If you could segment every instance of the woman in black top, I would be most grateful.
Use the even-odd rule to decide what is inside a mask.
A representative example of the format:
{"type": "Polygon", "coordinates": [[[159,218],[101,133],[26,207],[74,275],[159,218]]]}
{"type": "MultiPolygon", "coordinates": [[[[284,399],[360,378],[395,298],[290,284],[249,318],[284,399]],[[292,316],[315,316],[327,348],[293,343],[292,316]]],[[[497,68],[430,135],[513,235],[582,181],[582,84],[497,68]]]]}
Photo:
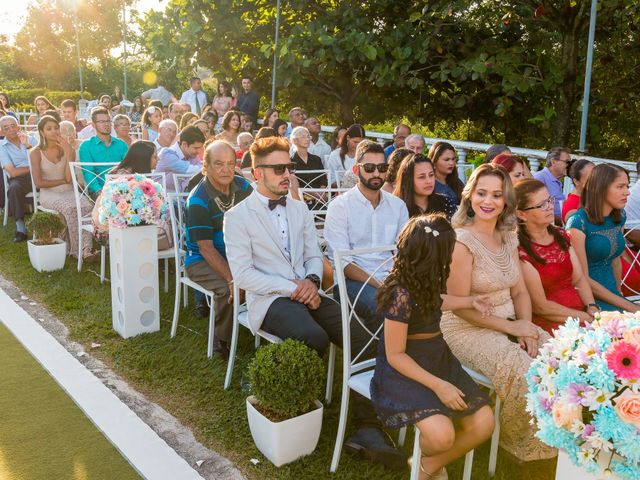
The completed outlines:
{"type": "MultiPolygon", "coordinates": [[[[326,188],[328,183],[326,174],[317,172],[319,170],[324,170],[324,166],[320,157],[308,152],[308,148],[310,144],[311,138],[310,134],[307,128],[301,126],[293,128],[290,137],[295,149],[295,153],[291,158],[292,162],[296,164],[296,176],[299,182],[300,188],[305,188],[322,189],[326,188]],[[304,173],[305,170],[312,171],[316,171],[313,173],[304,173]]],[[[313,192],[304,192],[304,200],[310,209],[317,209],[322,208],[326,202],[324,201],[325,193],[312,191],[313,192]]]]}
{"type": "Polygon", "coordinates": [[[491,436],[494,425],[493,413],[487,403],[487,399],[451,352],[440,332],[439,326],[442,309],[476,308],[486,314],[492,311],[485,297],[455,297],[444,295],[456,234],[443,215],[429,215],[411,218],[400,234],[393,268],[378,292],[378,307],[384,314],[384,335],[380,342],[374,375],[370,387],[372,401],[378,415],[386,426],[396,429],[413,423],[420,431],[421,463],[422,479],[447,479],[446,465],[482,443],[491,436]]]}
{"type": "Polygon", "coordinates": [[[402,161],[397,174],[394,195],[404,200],[411,217],[425,213],[443,213],[449,221],[457,209],[457,205],[448,197],[434,192],[436,180],[434,168],[430,159],[420,154],[413,154],[402,161]]]}

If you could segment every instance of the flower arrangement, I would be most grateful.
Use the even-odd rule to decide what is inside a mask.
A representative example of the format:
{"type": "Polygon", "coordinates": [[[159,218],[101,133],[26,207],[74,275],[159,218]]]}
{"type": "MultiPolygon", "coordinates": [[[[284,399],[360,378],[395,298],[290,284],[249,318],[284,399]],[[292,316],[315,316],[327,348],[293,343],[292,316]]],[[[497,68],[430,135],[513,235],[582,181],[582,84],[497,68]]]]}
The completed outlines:
{"type": "Polygon", "coordinates": [[[527,397],[527,410],[533,417],[532,423],[538,427],[537,436],[548,445],[564,450],[575,464],[592,473],[601,472],[603,465],[606,474],[614,474],[626,479],[640,480],[640,313],[601,312],[590,325],[580,326],[578,320],[570,319],[556,331],[555,337],[543,346],[538,357],[533,361],[527,375],[529,390],[527,397]]]}
{"type": "Polygon", "coordinates": [[[135,226],[156,224],[165,219],[168,207],[163,186],[144,175],[134,174],[133,175],[119,176],[106,182],[103,190],[99,208],[99,221],[103,224],[107,224],[111,227],[124,228],[131,226],[135,226]]]}

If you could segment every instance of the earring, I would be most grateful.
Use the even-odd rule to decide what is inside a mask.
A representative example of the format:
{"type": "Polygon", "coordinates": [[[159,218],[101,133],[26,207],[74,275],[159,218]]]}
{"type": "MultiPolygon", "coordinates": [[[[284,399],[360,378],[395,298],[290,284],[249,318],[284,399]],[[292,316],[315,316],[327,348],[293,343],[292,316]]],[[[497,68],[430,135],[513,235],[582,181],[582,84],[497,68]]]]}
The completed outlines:
{"type": "Polygon", "coordinates": [[[467,215],[469,218],[473,218],[475,215],[475,213],[472,207],[470,205],[467,210],[467,215]]]}

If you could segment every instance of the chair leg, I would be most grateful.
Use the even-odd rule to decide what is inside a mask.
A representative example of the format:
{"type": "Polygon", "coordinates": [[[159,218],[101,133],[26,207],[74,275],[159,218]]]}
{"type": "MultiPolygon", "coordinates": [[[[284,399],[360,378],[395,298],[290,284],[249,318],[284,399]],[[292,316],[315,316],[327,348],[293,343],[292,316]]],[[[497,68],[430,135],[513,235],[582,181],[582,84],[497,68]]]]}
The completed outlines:
{"type": "Polygon", "coordinates": [[[103,283],[105,282],[106,259],[106,248],[103,244],[103,246],[101,246],[101,257],[100,278],[100,282],[103,283]]]}
{"type": "Polygon", "coordinates": [[[255,349],[258,349],[260,345],[261,339],[260,341],[260,336],[256,334],[255,337],[255,349]]]}
{"type": "Polygon", "coordinates": [[[164,262],[164,292],[168,294],[169,288],[169,259],[165,257],[164,262]]]}
{"type": "Polygon", "coordinates": [[[398,445],[399,447],[403,447],[405,443],[406,439],[407,427],[402,427],[401,429],[400,427],[398,438],[398,445]]]}
{"type": "Polygon", "coordinates": [[[415,427],[414,446],[412,456],[410,480],[418,480],[420,471],[421,454],[420,441],[420,430],[415,427]]]}
{"type": "Polygon", "coordinates": [[[331,404],[334,375],[335,365],[336,348],[335,344],[331,343],[330,346],[328,363],[327,370],[327,381],[325,395],[325,400],[327,405],[331,404]]]}
{"type": "Polygon", "coordinates": [[[350,388],[344,379],[342,385],[342,393],[340,415],[334,450],[330,468],[330,472],[335,473],[337,469],[344,441],[344,437],[346,429],[347,418],[349,399],[350,388]]]}
{"type": "Polygon", "coordinates": [[[230,385],[237,348],[238,337],[239,333],[239,324],[236,312],[234,312],[232,330],[232,334],[230,348],[230,352],[225,379],[224,385],[224,389],[227,390],[230,385]]]}
{"type": "Polygon", "coordinates": [[[188,288],[186,284],[183,284],[183,308],[186,308],[188,305],[188,288]]]}
{"type": "Polygon", "coordinates": [[[173,338],[176,336],[179,317],[180,303],[181,287],[181,283],[178,277],[176,280],[176,288],[174,306],[174,310],[172,323],[170,337],[173,338]]]}
{"type": "Polygon", "coordinates": [[[214,299],[215,298],[211,297],[210,311],[209,316],[208,344],[207,351],[207,357],[210,359],[213,355],[214,332],[215,324],[215,318],[214,299]]]}
{"type": "Polygon", "coordinates": [[[491,440],[488,473],[489,471],[489,476],[493,477],[495,475],[499,442],[500,432],[500,422],[501,400],[496,391],[496,398],[494,412],[495,421],[495,425],[491,440]]]}
{"type": "Polygon", "coordinates": [[[6,228],[8,221],[8,205],[6,197],[5,200],[5,204],[4,213],[3,226],[5,226],[6,228]]]}
{"type": "Polygon", "coordinates": [[[472,448],[465,456],[465,460],[462,480],[470,480],[472,471],[474,451],[472,448]]]}
{"type": "MultiPolygon", "coordinates": [[[[81,226],[79,226],[79,233],[78,254],[78,259],[77,268],[78,272],[81,272],[82,268],[83,261],[83,257],[82,252],[83,252],[82,231],[83,233],[81,226]]],[[[102,279],[101,282],[102,284],[102,279]]]]}

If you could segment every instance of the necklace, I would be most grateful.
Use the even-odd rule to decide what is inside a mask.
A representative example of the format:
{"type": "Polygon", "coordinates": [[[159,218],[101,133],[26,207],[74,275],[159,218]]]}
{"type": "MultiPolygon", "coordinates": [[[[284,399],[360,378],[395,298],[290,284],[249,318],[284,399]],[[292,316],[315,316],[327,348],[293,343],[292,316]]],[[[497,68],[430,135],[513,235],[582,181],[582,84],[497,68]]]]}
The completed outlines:
{"type": "Polygon", "coordinates": [[[214,200],[219,209],[223,212],[225,212],[230,209],[234,205],[235,197],[235,192],[233,192],[230,200],[228,203],[224,203],[220,198],[220,196],[216,197],[214,200]]]}

